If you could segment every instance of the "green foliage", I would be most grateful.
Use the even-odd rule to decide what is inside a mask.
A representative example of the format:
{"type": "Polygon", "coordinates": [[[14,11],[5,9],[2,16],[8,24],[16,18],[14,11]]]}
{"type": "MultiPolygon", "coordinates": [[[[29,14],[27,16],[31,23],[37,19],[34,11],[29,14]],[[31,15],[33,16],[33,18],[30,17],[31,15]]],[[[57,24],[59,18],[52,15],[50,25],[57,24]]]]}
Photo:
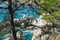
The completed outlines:
{"type": "Polygon", "coordinates": [[[50,13],[50,15],[44,15],[43,18],[44,19],[47,21],[50,21],[55,19],[60,18],[60,9],[59,4],[60,4],[59,0],[42,0],[45,2],[40,3],[41,10],[40,8],[39,12],[38,10],[39,14],[46,13],[44,14],[48,13],[46,14],[50,13]]]}
{"type": "MultiPolygon", "coordinates": [[[[49,11],[54,11],[59,9],[60,8],[59,5],[60,4],[59,0],[42,0],[45,1],[41,3],[40,1],[40,6],[44,13],[44,11],[46,11],[51,10],[49,11]]],[[[41,10],[40,9],[40,11],[41,11],[41,10]]]]}
{"type": "Polygon", "coordinates": [[[44,19],[47,21],[49,21],[54,20],[59,18],[60,20],[60,11],[55,11],[55,12],[51,14],[53,15],[44,15],[43,18],[44,19]]]}

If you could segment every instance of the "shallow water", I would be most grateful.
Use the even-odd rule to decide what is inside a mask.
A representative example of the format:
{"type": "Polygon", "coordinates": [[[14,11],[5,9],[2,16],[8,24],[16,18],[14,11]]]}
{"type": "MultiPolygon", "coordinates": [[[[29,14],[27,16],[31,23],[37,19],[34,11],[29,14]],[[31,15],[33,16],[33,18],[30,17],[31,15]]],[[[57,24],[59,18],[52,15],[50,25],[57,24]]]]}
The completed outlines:
{"type": "Polygon", "coordinates": [[[14,19],[19,19],[22,18],[25,15],[25,16],[31,16],[36,18],[38,18],[39,16],[35,11],[37,11],[38,8],[37,7],[34,7],[34,9],[29,6],[24,6],[19,8],[19,10],[15,11],[15,13],[14,13],[15,15],[14,15],[14,19]],[[36,10],[34,11],[34,10],[36,10]]]}
{"type": "MultiPolygon", "coordinates": [[[[21,19],[23,16],[32,16],[32,17],[39,18],[40,15],[38,15],[36,11],[38,11],[39,8],[38,8],[38,6],[36,6],[32,8],[30,6],[25,5],[19,8],[18,10],[14,12],[14,15],[13,16],[14,16],[14,19],[21,19]]],[[[3,9],[2,8],[0,9],[0,22],[3,22],[6,19],[8,20],[8,17],[9,15],[8,14],[9,14],[9,12],[8,9],[3,9]]],[[[24,32],[24,40],[32,40],[32,33],[31,32],[24,32]]],[[[2,35],[0,35],[0,40],[3,40],[5,38],[4,35],[9,33],[9,31],[5,31],[5,32],[4,31],[2,35]],[[3,35],[3,36],[2,36],[3,35]]]]}
{"type": "MultiPolygon", "coordinates": [[[[17,11],[14,12],[14,19],[21,19],[24,15],[27,16],[31,16],[37,18],[39,18],[39,16],[36,11],[39,9],[37,6],[32,8],[28,6],[22,6],[24,7],[20,7],[17,11]]],[[[8,18],[8,9],[0,9],[0,22],[4,21],[4,18],[8,18]]]]}
{"type": "Polygon", "coordinates": [[[19,32],[23,32],[24,37],[22,38],[25,40],[32,40],[32,33],[29,31],[23,30],[19,30],[19,32]]]}
{"type": "Polygon", "coordinates": [[[0,22],[4,21],[6,18],[8,21],[8,9],[0,9],[0,22]]]}

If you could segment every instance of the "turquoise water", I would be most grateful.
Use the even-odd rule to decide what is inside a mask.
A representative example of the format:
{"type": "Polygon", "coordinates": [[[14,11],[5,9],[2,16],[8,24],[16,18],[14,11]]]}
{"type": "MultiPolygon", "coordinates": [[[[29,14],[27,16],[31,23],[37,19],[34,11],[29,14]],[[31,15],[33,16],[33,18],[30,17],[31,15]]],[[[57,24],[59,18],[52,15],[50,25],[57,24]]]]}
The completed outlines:
{"type": "Polygon", "coordinates": [[[24,40],[32,40],[32,33],[30,32],[24,32],[24,40]]]}
{"type": "Polygon", "coordinates": [[[28,32],[25,30],[20,30],[18,31],[23,32],[24,38],[23,36],[24,40],[32,40],[32,34],[29,30],[28,32]]]}
{"type": "Polygon", "coordinates": [[[2,40],[7,39],[3,36],[12,32],[9,30],[4,30],[4,32],[3,30],[1,34],[0,32],[0,40],[2,40]]]}
{"type": "MultiPolygon", "coordinates": [[[[36,11],[38,11],[39,7],[38,9],[38,6],[33,7],[33,8],[29,6],[25,5],[21,7],[19,7],[19,9],[15,11],[13,15],[14,17],[14,19],[21,19],[24,15],[27,16],[31,16],[37,18],[39,18],[39,16],[36,11]]],[[[0,8],[0,22],[3,22],[6,18],[8,20],[9,13],[8,9],[5,9],[0,8]]],[[[24,40],[32,40],[32,33],[30,32],[24,32],[24,40]]],[[[5,30],[1,35],[0,33],[0,40],[3,40],[5,38],[4,35],[10,33],[10,32],[5,30]]],[[[7,7],[5,4],[3,5],[4,4],[0,5],[0,7],[4,7],[5,8],[4,5],[7,7]]]]}
{"type": "Polygon", "coordinates": [[[4,21],[6,18],[8,21],[8,9],[0,9],[0,22],[4,21]]]}
{"type": "Polygon", "coordinates": [[[0,33],[0,40],[2,40],[7,39],[3,36],[12,32],[11,31],[9,28],[9,30],[5,30],[1,32],[0,33]]]}
{"type": "Polygon", "coordinates": [[[31,16],[37,18],[39,18],[39,16],[35,11],[39,10],[38,9],[36,5],[36,7],[34,7],[34,9],[28,6],[22,6],[24,7],[20,7],[17,11],[15,11],[14,15],[14,19],[19,19],[23,17],[24,15],[27,16],[31,16]]]}
{"type": "MultiPolygon", "coordinates": [[[[32,8],[29,6],[24,6],[22,7],[21,7],[17,10],[14,12],[14,19],[21,19],[24,15],[27,16],[31,16],[37,18],[39,18],[39,16],[36,12],[39,8],[36,6],[32,8]]],[[[7,17],[8,19],[8,12],[9,14],[8,9],[0,9],[0,22],[4,21],[5,17],[8,21],[7,17]]]]}

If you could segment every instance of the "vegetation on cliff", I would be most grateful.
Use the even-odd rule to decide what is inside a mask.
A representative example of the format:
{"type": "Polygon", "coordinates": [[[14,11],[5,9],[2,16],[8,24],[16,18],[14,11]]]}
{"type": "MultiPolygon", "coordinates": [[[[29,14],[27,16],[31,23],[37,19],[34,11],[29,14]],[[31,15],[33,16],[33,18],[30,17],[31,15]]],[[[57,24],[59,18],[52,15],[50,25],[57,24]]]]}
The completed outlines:
{"type": "Polygon", "coordinates": [[[55,20],[56,19],[60,19],[60,6],[59,8],[60,4],[60,1],[58,0],[43,0],[42,4],[41,2],[40,4],[41,10],[38,12],[42,14],[44,13],[45,14],[50,14],[48,15],[44,15],[43,19],[45,19],[47,21],[55,20]]]}

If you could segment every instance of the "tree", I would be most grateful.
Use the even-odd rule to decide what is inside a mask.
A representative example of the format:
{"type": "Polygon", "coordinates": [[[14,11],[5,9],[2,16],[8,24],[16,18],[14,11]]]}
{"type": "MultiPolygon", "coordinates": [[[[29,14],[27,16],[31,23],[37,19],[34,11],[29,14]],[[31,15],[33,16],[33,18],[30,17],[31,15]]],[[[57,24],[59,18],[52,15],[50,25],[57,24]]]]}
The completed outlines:
{"type": "Polygon", "coordinates": [[[60,16],[59,17],[60,13],[59,15],[60,11],[59,13],[60,10],[59,3],[60,5],[59,0],[43,0],[42,4],[40,0],[40,2],[39,5],[41,9],[37,12],[39,12],[39,14],[46,13],[44,14],[48,13],[47,14],[49,13],[51,15],[44,15],[43,19],[50,20],[50,21],[54,19],[59,18],[60,16]],[[58,5],[58,6],[57,7],[57,5],[58,5]]]}
{"type": "MultiPolygon", "coordinates": [[[[26,2],[22,3],[20,3],[19,7],[17,7],[17,2],[18,4],[17,0],[14,1],[16,2],[13,3],[12,4],[12,0],[5,0],[3,1],[8,1],[8,8],[4,8],[4,9],[8,9],[9,11],[10,17],[11,27],[14,39],[15,40],[17,40],[15,28],[14,23],[13,17],[14,19],[13,15],[16,10],[18,10],[18,8],[22,6],[29,2],[29,1],[33,1],[32,0],[27,0],[26,2]],[[15,7],[14,11],[12,7],[13,6],[15,7]],[[15,6],[14,4],[15,3],[15,6]]],[[[32,11],[35,11],[32,5],[33,4],[27,4],[31,6],[30,7],[34,10],[32,11]]],[[[35,1],[33,0],[35,2],[37,1],[35,0],[35,1]]],[[[6,19],[5,21],[7,21],[6,19]]],[[[3,7],[2,6],[2,8],[3,8],[3,7]]]]}
{"type": "Polygon", "coordinates": [[[13,15],[14,12],[12,8],[12,0],[9,0],[9,4],[8,9],[10,14],[11,20],[10,19],[11,25],[13,27],[11,27],[14,39],[15,40],[17,40],[15,28],[14,26],[13,15]]]}
{"type": "Polygon", "coordinates": [[[60,7],[59,6],[60,2],[59,4],[59,0],[43,0],[43,2],[40,1],[39,6],[40,4],[41,10],[38,12],[46,12],[50,14],[54,12],[54,11],[58,11],[60,7]],[[58,5],[58,6],[57,7],[57,5],[58,5]]]}

